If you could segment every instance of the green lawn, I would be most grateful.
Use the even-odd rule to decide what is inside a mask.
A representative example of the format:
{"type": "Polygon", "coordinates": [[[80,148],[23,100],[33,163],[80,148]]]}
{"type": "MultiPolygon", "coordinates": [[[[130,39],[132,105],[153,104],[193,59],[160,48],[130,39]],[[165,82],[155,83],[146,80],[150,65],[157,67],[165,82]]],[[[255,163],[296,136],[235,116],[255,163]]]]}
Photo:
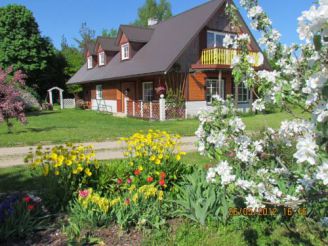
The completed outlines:
{"type": "MultiPolygon", "coordinates": [[[[102,141],[130,135],[139,130],[158,129],[180,134],[184,136],[189,136],[193,135],[198,126],[198,119],[179,120],[175,120],[163,122],[153,121],[146,121],[138,119],[126,118],[118,118],[113,116],[92,111],[74,110],[58,110],[54,111],[30,114],[28,117],[28,125],[21,125],[15,122],[13,134],[8,134],[5,123],[0,125],[0,146],[17,146],[54,143],[75,142],[102,141]]],[[[257,131],[266,126],[277,128],[282,120],[291,117],[285,113],[274,113],[276,114],[249,116],[243,117],[247,126],[247,130],[257,131]]]]}

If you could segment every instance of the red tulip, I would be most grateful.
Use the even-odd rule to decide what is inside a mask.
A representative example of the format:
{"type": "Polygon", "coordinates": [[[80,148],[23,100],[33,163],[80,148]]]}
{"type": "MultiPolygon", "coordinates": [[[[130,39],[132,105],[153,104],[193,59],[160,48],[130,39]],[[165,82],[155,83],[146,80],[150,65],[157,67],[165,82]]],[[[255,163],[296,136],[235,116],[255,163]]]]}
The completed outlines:
{"type": "Polygon", "coordinates": [[[134,172],[135,177],[136,176],[140,175],[141,171],[138,169],[137,168],[134,172]]]}
{"type": "Polygon", "coordinates": [[[166,177],[166,173],[165,172],[161,172],[160,174],[160,178],[163,179],[166,177]]]}
{"type": "Polygon", "coordinates": [[[30,211],[34,209],[34,205],[28,205],[27,209],[29,210],[27,211],[30,211]]]}
{"type": "Polygon", "coordinates": [[[25,196],[24,199],[25,202],[27,203],[31,202],[31,198],[29,196],[25,196]]]}
{"type": "Polygon", "coordinates": [[[153,177],[147,177],[146,181],[149,183],[153,182],[154,178],[153,180],[153,177]]]}
{"type": "Polygon", "coordinates": [[[162,178],[159,182],[160,187],[161,186],[164,186],[165,184],[165,180],[163,179],[162,178]]]}
{"type": "Polygon", "coordinates": [[[120,178],[117,179],[117,184],[120,184],[118,185],[122,184],[123,180],[120,178]]]}

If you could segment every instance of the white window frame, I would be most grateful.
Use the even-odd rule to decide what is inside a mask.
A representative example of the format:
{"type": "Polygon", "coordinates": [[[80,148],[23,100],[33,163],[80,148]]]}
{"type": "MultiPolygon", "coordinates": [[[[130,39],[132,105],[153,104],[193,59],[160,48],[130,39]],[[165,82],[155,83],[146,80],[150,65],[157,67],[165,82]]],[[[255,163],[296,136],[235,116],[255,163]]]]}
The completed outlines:
{"type": "Polygon", "coordinates": [[[130,50],[129,43],[124,43],[126,44],[122,44],[121,47],[121,56],[122,60],[126,60],[129,59],[129,54],[130,50]]]}
{"type": "Polygon", "coordinates": [[[152,101],[153,99],[154,88],[153,87],[153,82],[143,82],[142,85],[142,95],[143,101],[148,102],[152,101]],[[146,89],[150,89],[145,87],[151,85],[151,93],[147,93],[147,96],[145,92],[146,92],[146,89]]]}
{"type": "MultiPolygon", "coordinates": [[[[220,36],[230,35],[231,37],[235,37],[236,35],[237,34],[223,32],[208,30],[206,36],[207,34],[207,38],[208,38],[208,33],[213,33],[214,35],[214,47],[222,47],[217,45],[219,44],[216,43],[216,35],[222,35],[220,36]]],[[[213,47],[208,47],[208,41],[207,39],[206,43],[207,48],[211,48],[213,47]]]]}
{"type": "Polygon", "coordinates": [[[241,82],[240,84],[239,82],[238,89],[238,104],[248,104],[250,99],[250,90],[245,86],[243,82],[241,82]],[[243,98],[246,96],[248,98],[245,100],[240,100],[240,97],[243,98]]]}
{"type": "Polygon", "coordinates": [[[101,52],[98,54],[99,62],[99,66],[104,66],[106,61],[105,60],[105,52],[103,52],[105,51],[101,52]]]}
{"type": "Polygon", "coordinates": [[[88,56],[87,61],[87,67],[88,69],[92,69],[93,67],[93,57],[92,56],[88,56]]]}
{"type": "Polygon", "coordinates": [[[206,103],[209,105],[211,105],[213,100],[212,96],[218,95],[223,99],[224,99],[225,93],[225,79],[221,79],[221,85],[219,79],[213,79],[209,78],[207,79],[206,80],[206,86],[205,90],[206,96],[205,94],[206,103]],[[208,100],[208,90],[210,90],[210,94],[209,101],[208,100]],[[214,81],[215,84],[217,85],[214,87],[212,86],[214,81]],[[207,85],[211,84],[210,85],[210,86],[207,85]]]}
{"type": "Polygon", "coordinates": [[[99,100],[103,99],[103,87],[100,83],[100,85],[96,85],[96,99],[99,100]]]}

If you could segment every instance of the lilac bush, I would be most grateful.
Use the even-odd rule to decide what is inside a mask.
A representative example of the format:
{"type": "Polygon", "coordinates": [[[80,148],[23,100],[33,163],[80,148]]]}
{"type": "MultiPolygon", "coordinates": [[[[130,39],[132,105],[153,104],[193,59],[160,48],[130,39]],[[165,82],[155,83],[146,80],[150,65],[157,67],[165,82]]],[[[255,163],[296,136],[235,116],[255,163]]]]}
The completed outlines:
{"type": "Polygon", "coordinates": [[[12,131],[12,124],[11,119],[15,118],[22,123],[26,123],[26,119],[24,111],[25,106],[23,101],[19,99],[20,94],[18,88],[20,86],[24,86],[25,82],[26,75],[21,72],[20,70],[15,72],[13,76],[11,75],[12,71],[11,67],[6,70],[0,69],[0,123],[5,122],[8,128],[8,132],[11,133],[12,131]]]}

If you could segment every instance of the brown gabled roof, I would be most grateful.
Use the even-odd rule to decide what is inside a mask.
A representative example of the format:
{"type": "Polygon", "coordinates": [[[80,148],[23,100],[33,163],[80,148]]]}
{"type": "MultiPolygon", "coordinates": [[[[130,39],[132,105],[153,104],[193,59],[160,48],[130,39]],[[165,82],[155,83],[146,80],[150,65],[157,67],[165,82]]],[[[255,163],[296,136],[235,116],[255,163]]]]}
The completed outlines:
{"type": "Polygon", "coordinates": [[[97,39],[96,44],[100,44],[103,50],[108,51],[119,51],[120,49],[118,45],[116,45],[116,38],[106,37],[97,37],[97,39]]]}
{"type": "Polygon", "coordinates": [[[154,74],[163,74],[167,72],[185,50],[185,49],[199,33],[218,10],[225,2],[225,0],[213,0],[204,4],[184,12],[154,26],[150,40],[136,53],[132,59],[121,62],[119,53],[105,66],[92,68],[88,70],[86,63],[68,82],[68,84],[83,83],[133,77],[154,74]]]}
{"type": "Polygon", "coordinates": [[[118,37],[120,37],[120,34],[123,33],[127,36],[127,38],[130,42],[134,42],[147,43],[151,39],[154,29],[150,27],[146,27],[127,25],[121,25],[119,29],[119,32],[118,37]]]}

